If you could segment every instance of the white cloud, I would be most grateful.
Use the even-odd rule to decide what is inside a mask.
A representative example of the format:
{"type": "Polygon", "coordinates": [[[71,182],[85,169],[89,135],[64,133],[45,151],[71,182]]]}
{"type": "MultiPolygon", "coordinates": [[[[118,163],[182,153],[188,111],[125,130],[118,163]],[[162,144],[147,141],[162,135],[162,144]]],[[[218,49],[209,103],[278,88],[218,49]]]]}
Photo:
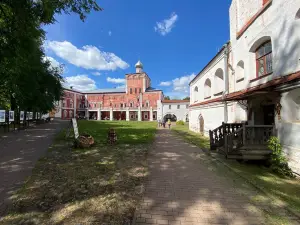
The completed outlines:
{"type": "Polygon", "coordinates": [[[83,74],[81,75],[79,75],[67,77],[65,79],[65,86],[70,87],[72,86],[75,89],[82,91],[86,91],[95,90],[96,88],[96,82],[92,79],[87,76],[88,75],[83,74]]]}
{"type": "Polygon", "coordinates": [[[50,61],[52,67],[59,67],[60,65],[60,64],[57,60],[52,57],[48,56],[46,56],[45,59],[49,61],[50,61]]]}
{"type": "Polygon", "coordinates": [[[86,69],[107,70],[115,70],[118,68],[125,69],[130,66],[124,61],[113,53],[100,51],[97,47],[90,45],[83,46],[81,50],[75,46],[71,43],[67,41],[60,42],[56,41],[49,41],[46,45],[46,47],[54,52],[58,56],[72,64],[78,67],[81,67],[86,69]]]}
{"type": "Polygon", "coordinates": [[[107,77],[107,82],[119,84],[125,83],[125,79],[119,78],[115,78],[107,77]]]}
{"type": "Polygon", "coordinates": [[[171,86],[172,82],[170,81],[165,81],[167,82],[162,82],[158,85],[161,86],[171,86]]]}
{"type": "Polygon", "coordinates": [[[196,75],[193,73],[190,75],[188,75],[177,78],[172,81],[173,83],[173,89],[174,91],[178,91],[184,93],[189,93],[189,82],[193,79],[194,79],[196,75]]]}
{"type": "Polygon", "coordinates": [[[110,36],[112,36],[112,31],[109,31],[108,34],[110,36]]]}
{"type": "Polygon", "coordinates": [[[155,31],[159,33],[163,36],[164,36],[170,32],[174,28],[175,24],[175,23],[178,19],[178,15],[174,12],[173,12],[170,17],[170,18],[164,20],[160,22],[156,22],[156,26],[154,28],[155,31]]]}
{"type": "Polygon", "coordinates": [[[92,72],[92,75],[99,76],[102,74],[99,72],[92,72]]]}
{"type": "Polygon", "coordinates": [[[171,86],[172,84],[172,90],[168,92],[165,93],[166,96],[170,96],[172,98],[183,98],[189,96],[189,84],[191,80],[195,78],[196,75],[193,73],[191,74],[176,78],[171,81],[162,82],[161,81],[160,86],[171,86]],[[164,84],[166,85],[162,85],[162,83],[164,84]],[[166,84],[171,84],[169,85],[166,84]]]}
{"type": "Polygon", "coordinates": [[[125,88],[127,86],[125,85],[121,85],[119,86],[115,87],[117,88],[125,88]]]}

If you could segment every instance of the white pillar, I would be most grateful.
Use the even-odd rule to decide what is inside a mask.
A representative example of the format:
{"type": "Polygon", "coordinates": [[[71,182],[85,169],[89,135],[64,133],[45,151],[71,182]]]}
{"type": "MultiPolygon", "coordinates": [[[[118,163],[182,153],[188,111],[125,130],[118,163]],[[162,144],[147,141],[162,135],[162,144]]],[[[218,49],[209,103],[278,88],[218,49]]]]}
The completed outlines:
{"type": "Polygon", "coordinates": [[[154,108],[150,107],[150,121],[153,121],[153,109],[154,108]]]}
{"type": "Polygon", "coordinates": [[[130,109],[126,108],[126,121],[129,121],[130,120],[129,115],[129,110],[130,109]]]}
{"type": "Polygon", "coordinates": [[[101,120],[101,110],[99,108],[98,113],[98,115],[97,120],[101,120]]]}
{"type": "Polygon", "coordinates": [[[112,122],[113,118],[113,110],[114,109],[110,108],[110,119],[112,122]]]}
{"type": "Polygon", "coordinates": [[[142,121],[142,117],[141,108],[140,106],[138,109],[138,121],[142,121]]]}

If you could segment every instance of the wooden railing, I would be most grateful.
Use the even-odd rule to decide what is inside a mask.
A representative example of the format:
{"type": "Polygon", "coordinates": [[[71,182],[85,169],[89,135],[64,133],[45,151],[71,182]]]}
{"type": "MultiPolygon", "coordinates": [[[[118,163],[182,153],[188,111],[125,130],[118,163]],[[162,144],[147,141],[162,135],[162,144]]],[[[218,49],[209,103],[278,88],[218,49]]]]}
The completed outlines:
{"type": "Polygon", "coordinates": [[[223,148],[226,155],[227,155],[234,152],[234,151],[238,151],[241,147],[245,146],[258,145],[266,146],[268,141],[270,137],[274,135],[274,126],[270,125],[247,125],[243,124],[243,126],[237,130],[230,134],[225,135],[224,140],[224,148],[223,148]]]}
{"type": "Polygon", "coordinates": [[[270,125],[246,125],[246,123],[233,123],[229,124],[224,122],[221,126],[209,132],[210,138],[210,142],[211,150],[215,149],[218,147],[222,147],[226,155],[238,150],[243,146],[256,145],[266,145],[270,137],[274,135],[274,126],[270,125]]]}
{"type": "Polygon", "coordinates": [[[210,144],[211,150],[216,149],[216,148],[224,145],[224,136],[228,134],[234,133],[237,130],[242,127],[243,124],[241,123],[224,123],[223,121],[222,125],[215,129],[211,131],[210,129],[209,133],[210,139],[210,144]]]}
{"type": "Polygon", "coordinates": [[[255,144],[260,145],[266,145],[271,136],[275,135],[274,134],[274,126],[270,125],[247,125],[246,127],[245,125],[244,138],[244,144],[247,145],[251,145],[255,144]]]}
{"type": "Polygon", "coordinates": [[[224,144],[224,151],[226,155],[227,155],[238,149],[244,145],[244,140],[243,136],[244,132],[244,127],[240,127],[240,128],[236,130],[232,133],[227,135],[225,135],[224,144]]]}

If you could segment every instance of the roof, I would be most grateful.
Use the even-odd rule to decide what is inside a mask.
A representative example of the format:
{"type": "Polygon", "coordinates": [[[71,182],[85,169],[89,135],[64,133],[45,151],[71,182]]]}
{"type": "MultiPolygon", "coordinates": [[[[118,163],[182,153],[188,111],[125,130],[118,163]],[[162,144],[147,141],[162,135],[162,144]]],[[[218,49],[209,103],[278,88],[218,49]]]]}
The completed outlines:
{"type": "Polygon", "coordinates": [[[195,78],[190,81],[189,85],[200,76],[203,71],[213,62],[220,53],[224,50],[226,44],[227,45],[231,42],[229,41],[224,45],[222,47],[217,53],[204,67],[195,77],[195,78]]]}
{"type": "Polygon", "coordinates": [[[264,90],[268,88],[274,88],[282,84],[283,84],[300,79],[300,71],[294,73],[276,78],[263,84],[262,84],[239,91],[230,93],[231,94],[226,95],[224,99],[221,97],[209,100],[194,104],[191,104],[190,107],[193,107],[223,101],[235,101],[245,99],[250,96],[256,92],[264,90]]]}
{"type": "Polygon", "coordinates": [[[162,103],[188,103],[191,101],[189,100],[162,100],[162,103]]]}
{"type": "Polygon", "coordinates": [[[126,91],[126,89],[124,88],[111,88],[109,89],[100,89],[89,91],[84,91],[81,93],[91,94],[96,93],[94,94],[99,93],[125,93],[126,91]]]}
{"type": "Polygon", "coordinates": [[[145,92],[149,92],[162,91],[162,90],[151,87],[148,87],[145,91],[145,92]]]}

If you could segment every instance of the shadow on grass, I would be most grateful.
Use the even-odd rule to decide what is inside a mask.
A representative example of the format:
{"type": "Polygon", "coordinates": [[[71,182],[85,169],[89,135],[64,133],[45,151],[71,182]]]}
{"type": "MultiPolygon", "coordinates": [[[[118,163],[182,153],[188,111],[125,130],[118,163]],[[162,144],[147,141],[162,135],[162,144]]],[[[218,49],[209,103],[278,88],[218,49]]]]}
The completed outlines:
{"type": "Polygon", "coordinates": [[[89,149],[70,149],[70,139],[64,140],[65,130],[56,136],[56,142],[50,147],[46,156],[40,159],[33,170],[32,174],[23,187],[13,195],[12,200],[13,204],[8,214],[0,220],[0,224],[94,224],[98,223],[113,224],[130,224],[137,204],[144,190],[143,183],[148,174],[146,160],[148,151],[155,135],[156,123],[140,123],[132,124],[121,122],[111,122],[79,121],[79,132],[87,132],[95,137],[96,145],[89,149]],[[106,146],[106,140],[107,130],[111,127],[115,128],[119,138],[118,144],[114,146],[106,146]]]}

